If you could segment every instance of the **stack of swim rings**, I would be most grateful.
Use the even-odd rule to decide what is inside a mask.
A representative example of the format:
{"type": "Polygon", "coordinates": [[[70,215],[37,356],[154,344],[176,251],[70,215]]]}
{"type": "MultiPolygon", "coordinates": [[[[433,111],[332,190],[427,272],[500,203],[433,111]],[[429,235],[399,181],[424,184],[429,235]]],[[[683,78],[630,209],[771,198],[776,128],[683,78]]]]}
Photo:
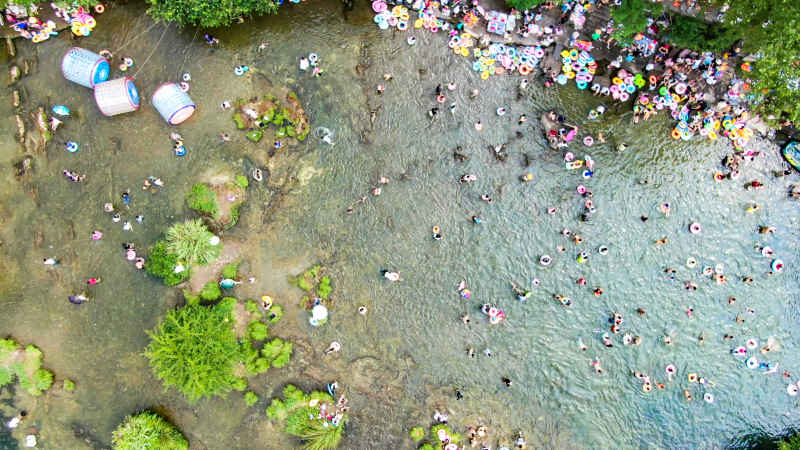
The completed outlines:
{"type": "Polygon", "coordinates": [[[426,29],[433,33],[437,33],[444,26],[445,22],[442,20],[436,17],[432,10],[422,9],[419,13],[419,18],[415,20],[414,24],[414,28],[419,29],[426,29]]]}
{"type": "Polygon", "coordinates": [[[472,67],[474,71],[481,73],[481,78],[485,80],[494,75],[501,75],[507,72],[511,72],[518,71],[521,75],[526,76],[532,73],[539,64],[544,55],[544,50],[540,47],[516,47],[493,42],[488,48],[482,50],[475,47],[473,55],[475,59],[472,67]]]}
{"type": "Polygon", "coordinates": [[[623,69],[621,69],[617,72],[617,76],[612,79],[612,86],[608,89],[613,99],[623,102],[627,101],[636,91],[638,86],[644,86],[645,82],[641,75],[633,76],[623,69]]]}
{"type": "Polygon", "coordinates": [[[79,8],[77,13],[73,15],[70,24],[72,33],[78,36],[89,36],[96,25],[96,20],[89,14],[84,11],[83,8],[79,8]]]}
{"type": "Polygon", "coordinates": [[[456,55],[469,56],[470,54],[469,48],[474,46],[474,41],[469,33],[465,33],[458,35],[457,33],[453,33],[447,45],[453,50],[456,55]]]}
{"type": "Polygon", "coordinates": [[[48,20],[43,28],[38,31],[30,32],[29,33],[31,41],[35,43],[39,43],[48,40],[50,36],[54,36],[58,34],[56,30],[56,25],[54,21],[48,20]]]}
{"type": "Polygon", "coordinates": [[[381,0],[377,0],[372,3],[373,10],[377,13],[374,20],[380,29],[385,30],[391,27],[396,28],[401,31],[407,30],[408,28],[410,17],[408,8],[404,6],[400,5],[395,6],[392,10],[388,10],[387,4],[381,0]]]}
{"type": "Polygon", "coordinates": [[[682,120],[677,123],[675,128],[673,129],[672,134],[673,139],[677,139],[690,140],[693,134],[689,129],[688,123],[682,120]]]}
{"type": "Polygon", "coordinates": [[[562,74],[555,80],[560,84],[566,84],[567,80],[571,79],[575,79],[577,87],[581,90],[586,89],[592,81],[597,68],[597,64],[592,56],[587,51],[574,48],[569,50],[564,50],[559,54],[562,58],[562,74]]]}

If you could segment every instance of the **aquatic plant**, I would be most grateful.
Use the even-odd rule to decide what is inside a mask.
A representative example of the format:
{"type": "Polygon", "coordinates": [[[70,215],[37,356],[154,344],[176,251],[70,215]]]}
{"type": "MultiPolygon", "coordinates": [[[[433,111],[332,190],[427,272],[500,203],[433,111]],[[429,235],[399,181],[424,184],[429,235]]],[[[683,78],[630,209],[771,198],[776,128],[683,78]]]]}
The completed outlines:
{"type": "Polygon", "coordinates": [[[37,396],[51,387],[53,383],[53,373],[41,368],[43,357],[42,352],[35,346],[29,345],[23,350],[21,346],[12,339],[0,339],[0,387],[13,382],[15,377],[22,388],[31,395],[37,396]]]}
{"type": "Polygon", "coordinates": [[[237,129],[241,129],[240,130],[245,128],[245,124],[242,116],[240,112],[236,111],[233,115],[233,119],[237,127],[237,129]]]}
{"type": "Polygon", "coordinates": [[[283,313],[282,307],[279,305],[273,305],[268,312],[268,321],[271,323],[275,323],[279,321],[282,317],[283,313]]]}
{"type": "Polygon", "coordinates": [[[148,358],[155,375],[166,385],[178,388],[192,403],[202,398],[217,395],[223,396],[233,388],[238,379],[232,375],[233,366],[240,358],[241,352],[231,324],[233,319],[232,308],[227,298],[212,307],[189,305],[169,312],[162,321],[152,332],[148,332],[151,340],[144,353],[148,358]]]}
{"type": "Polygon", "coordinates": [[[248,324],[247,329],[248,333],[248,337],[252,340],[263,340],[267,338],[268,327],[265,323],[257,321],[253,321],[248,324]]]}
{"type": "Polygon", "coordinates": [[[204,286],[199,295],[200,298],[207,301],[213,301],[218,299],[222,295],[221,290],[218,283],[214,281],[208,281],[204,286]]]}
{"type": "Polygon", "coordinates": [[[190,208],[199,212],[211,215],[214,219],[218,219],[219,209],[216,197],[216,193],[205,184],[201,183],[192,186],[191,190],[187,193],[186,198],[187,203],[190,208]]]}
{"type": "Polygon", "coordinates": [[[247,188],[249,184],[247,177],[246,177],[242,175],[236,175],[235,179],[235,183],[240,187],[243,189],[247,188]]]}
{"type": "Polygon", "coordinates": [[[168,286],[174,286],[184,281],[190,277],[190,268],[186,267],[184,271],[176,273],[174,269],[178,264],[180,258],[167,250],[167,245],[165,241],[158,241],[150,248],[147,259],[144,266],[146,271],[152,275],[163,279],[164,284],[168,286]]]}
{"type": "Polygon", "coordinates": [[[138,414],[127,416],[112,434],[112,443],[115,450],[188,450],[188,442],[178,430],[164,418],[154,413],[146,411],[138,414]]]}
{"type": "Polygon", "coordinates": [[[257,143],[261,140],[263,136],[263,132],[260,130],[251,130],[246,133],[246,136],[249,141],[257,143]]]}
{"type": "Polygon", "coordinates": [[[418,442],[425,438],[426,433],[424,427],[420,426],[416,426],[411,429],[409,433],[410,437],[416,442],[418,442]]]}
{"type": "Polygon", "coordinates": [[[259,399],[258,395],[251,391],[245,392],[244,399],[247,406],[251,406],[258,402],[260,400],[259,399]]]}
{"type": "Polygon", "coordinates": [[[67,392],[71,392],[74,391],[75,387],[76,387],[74,382],[68,379],[63,380],[63,390],[67,392]]]}
{"type": "Polygon", "coordinates": [[[285,366],[289,362],[293,348],[293,344],[290,342],[282,340],[278,338],[275,338],[264,345],[261,351],[262,355],[269,362],[272,367],[280,368],[285,366]]]}
{"type": "Polygon", "coordinates": [[[225,26],[230,24],[239,17],[254,16],[265,14],[273,14],[277,11],[279,3],[272,0],[229,0],[222,5],[217,2],[211,2],[203,0],[148,0],[150,7],[147,11],[150,16],[159,21],[176,22],[179,26],[192,25],[207,28],[225,26]]]}
{"type": "Polygon", "coordinates": [[[216,237],[206,228],[201,219],[187,221],[183,223],[175,224],[167,230],[166,237],[166,250],[180,258],[186,261],[190,264],[196,263],[202,265],[206,265],[216,259],[220,252],[222,246],[220,241],[215,245],[211,239],[216,237]]]}
{"type": "Polygon", "coordinates": [[[436,450],[434,446],[429,443],[425,443],[421,446],[420,446],[418,450],[436,450]]]}
{"type": "Polygon", "coordinates": [[[334,398],[326,393],[318,391],[306,394],[292,384],[285,386],[282,392],[284,400],[273,398],[270,405],[265,412],[271,420],[285,421],[283,431],[288,434],[299,437],[306,442],[303,448],[314,450],[335,449],[339,444],[344,432],[344,425],[348,416],[344,414],[336,427],[325,419],[317,418],[319,410],[319,404],[326,404],[333,408],[334,398]]]}
{"type": "Polygon", "coordinates": [[[315,304],[310,300],[318,298],[324,300],[328,300],[332,291],[331,280],[329,276],[325,274],[325,267],[318,265],[314,265],[302,273],[295,277],[289,277],[290,283],[307,292],[312,295],[302,297],[301,302],[303,308],[310,310],[315,304]]]}
{"type": "Polygon", "coordinates": [[[332,289],[330,285],[330,278],[327,276],[323,276],[317,288],[317,292],[320,298],[324,300],[327,300],[330,293],[332,289]]]}
{"type": "Polygon", "coordinates": [[[258,303],[253,300],[247,300],[245,303],[245,310],[251,313],[254,313],[259,311],[259,307],[258,303]]]}

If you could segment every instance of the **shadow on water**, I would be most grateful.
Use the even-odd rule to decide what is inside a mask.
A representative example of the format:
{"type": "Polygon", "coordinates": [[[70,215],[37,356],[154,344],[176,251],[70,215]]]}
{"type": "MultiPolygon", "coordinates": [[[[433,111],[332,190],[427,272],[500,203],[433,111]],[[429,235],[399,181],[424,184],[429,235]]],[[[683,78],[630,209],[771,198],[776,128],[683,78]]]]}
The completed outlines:
{"type": "MultiPolygon", "coordinates": [[[[534,448],[682,447],[717,448],[725,438],[757,429],[775,435],[798,421],[796,402],[786,396],[784,381],[749,370],[731,357],[722,333],[764,341],[773,335],[783,347],[773,358],[792,372],[799,370],[797,312],[798,274],[767,277],[768,262],[752,249],[768,242],[790,267],[798,266],[798,217],[784,192],[796,174],[753,193],[740,189],[746,179],[768,179],[782,164],[774,149],[759,141],[767,156],[746,167],[740,181],[715,184],[710,176],[728,149],[722,143],[673,142],[663,117],[631,128],[629,111],[612,109],[601,123],[582,120],[599,101],[570,89],[546,90],[532,86],[528,98],[516,101],[516,77],[497,77],[482,83],[464,59],[448,52],[442,37],[416,31],[417,46],[407,46],[404,33],[377,31],[364,4],[343,16],[340,1],[283,7],[280,14],[213,32],[222,46],[208,47],[199,31],[152,23],[139,4],[110,9],[91,38],[73,42],[65,34],[39,46],[19,42],[20,57],[33,60],[35,71],[18,83],[27,113],[39,105],[67,104],[74,112],[45,153],[32,154],[33,174],[17,181],[12,168],[24,155],[12,140],[0,141],[0,223],[2,332],[43,349],[45,367],[78,384],[72,395],[55,388],[39,399],[15,396],[15,407],[32,411],[43,448],[95,448],[109,445],[111,432],[126,414],[154,407],[175,422],[198,449],[290,448],[299,445],[266,419],[263,409],[287,382],[309,390],[338,379],[354,407],[343,448],[411,448],[410,427],[430,424],[433,409],[448,410],[458,431],[467,425],[488,425],[492,444],[523,430],[534,448]],[[253,183],[239,223],[223,237],[245,243],[246,272],[258,281],[236,289],[239,298],[275,297],[287,312],[270,333],[296,342],[292,364],[248,381],[262,401],[247,409],[239,393],[190,405],[173,390],[164,392],[141,353],[160,316],[183,302],[180,292],[134,270],[123,258],[120,243],[131,241],[145,249],[172,223],[193,215],[184,205],[184,194],[198,177],[226,166],[246,174],[254,166],[270,169],[270,185],[253,183]],[[328,127],[336,143],[331,147],[314,136],[296,148],[270,156],[270,143],[250,144],[219,107],[222,101],[259,94],[268,85],[286,86],[296,92],[310,116],[312,129],[328,127]],[[141,111],[108,119],[99,115],[89,91],[64,80],[58,69],[62,54],[74,44],[131,57],[144,104],[141,111]],[[598,165],[591,181],[565,170],[561,156],[545,148],[535,117],[555,107],[588,133],[606,132],[609,144],[574,148],[579,157],[589,152],[598,165]],[[190,152],[184,158],[173,157],[168,128],[149,103],[149,95],[164,81],[177,80],[184,71],[192,75],[190,95],[200,107],[193,118],[178,128],[190,152]],[[285,280],[317,262],[333,272],[335,307],[325,328],[311,328],[297,305],[302,294],[285,280]],[[643,337],[642,347],[603,347],[599,339],[613,310],[625,314],[625,330],[643,337]],[[134,200],[126,216],[146,215],[129,234],[110,221],[101,206],[129,189],[134,200]],[[636,369],[660,379],[667,363],[677,365],[680,375],[662,391],[644,394],[629,370],[636,369]],[[429,121],[435,85],[450,81],[459,87],[446,95],[457,111],[429,121]],[[684,265],[690,255],[705,265],[723,264],[731,281],[720,286],[684,265]],[[573,193],[578,182],[593,190],[599,212],[590,224],[578,222],[583,201],[573,193]],[[105,280],[91,291],[94,301],[76,308],[65,299],[98,274],[105,280]],[[310,52],[318,52],[325,73],[319,79],[297,71],[296,61],[310,52]],[[509,318],[496,328],[485,323],[478,307],[485,302],[498,303],[509,318]],[[715,404],[700,402],[704,389],[685,380],[694,371],[715,381],[715,404]],[[509,284],[527,285],[535,277],[542,282],[526,304],[515,301],[509,284]],[[167,184],[157,195],[137,190],[147,175],[161,176],[167,184]],[[58,174],[64,168],[88,174],[85,184],[71,184],[58,174]],[[486,148],[507,142],[510,159],[498,163],[486,148]],[[607,292],[599,298],[574,283],[581,276],[607,292]],[[461,300],[454,288],[463,278],[474,294],[470,301],[461,300]],[[399,270],[404,281],[390,284],[379,275],[381,269],[399,270]],[[556,292],[572,297],[575,306],[566,310],[551,299],[556,292]],[[341,341],[344,351],[327,357],[321,353],[331,340],[341,341]],[[380,176],[391,178],[379,198],[369,194],[380,176]],[[588,362],[600,356],[607,375],[595,377],[588,362]],[[780,227],[776,238],[757,234],[761,223],[780,227]],[[68,155],[59,142],[78,140],[81,152],[68,155]],[[702,236],[689,235],[685,228],[695,220],[703,222],[702,236]],[[561,237],[564,227],[585,238],[581,245],[561,237]],[[386,72],[394,75],[382,96],[374,92],[386,72]],[[63,263],[49,271],[40,260],[57,255],[63,263]],[[235,77],[233,66],[249,64],[251,76],[235,77]],[[454,182],[465,173],[479,174],[471,186],[454,182]],[[455,163],[451,154],[459,144],[469,160],[455,163]],[[671,282],[662,275],[666,267],[676,267],[679,281],[671,282]],[[664,200],[674,204],[669,219],[657,212],[664,200]],[[687,295],[681,283],[693,279],[702,287],[687,295]],[[580,250],[592,253],[588,265],[573,261],[580,250]],[[680,391],[691,388],[698,400],[687,405],[680,391]],[[537,264],[542,254],[552,255],[555,262],[546,268],[537,264]],[[106,234],[100,243],[88,238],[94,228],[106,234]],[[442,229],[442,241],[430,239],[434,224],[442,229]],[[762,206],[757,214],[743,213],[752,201],[762,206]],[[586,354],[577,350],[578,335],[590,346],[586,354]],[[531,172],[535,182],[521,185],[519,175],[531,172]],[[672,334],[675,347],[661,345],[663,334],[672,334]],[[683,306],[695,307],[696,319],[687,320],[683,306]],[[483,215],[485,226],[472,225],[470,216],[483,215]],[[514,379],[513,389],[502,388],[501,377],[514,379]],[[652,244],[667,235],[671,244],[655,248],[652,244]],[[522,112],[531,119],[523,126],[514,125],[522,112]],[[491,206],[478,199],[485,192],[495,198],[491,206]],[[602,244],[612,249],[606,257],[594,251],[602,244]],[[494,112],[501,105],[510,111],[502,120],[494,112]],[[756,279],[749,287],[738,281],[746,274],[756,279]],[[620,141],[630,145],[626,153],[613,150],[620,141]],[[481,90],[477,101],[468,99],[473,86],[481,90]],[[458,319],[465,312],[473,318],[468,327],[458,319]],[[741,299],[734,307],[724,301],[733,294],[741,299]],[[638,307],[648,308],[645,319],[633,314],[638,307]],[[350,215],[345,208],[366,195],[350,215]],[[544,214],[547,207],[559,207],[558,216],[544,214]],[[231,133],[232,142],[222,143],[220,132],[231,133]],[[454,389],[462,388],[464,400],[454,400],[454,389]],[[742,325],[732,320],[739,313],[748,317],[742,325]],[[486,125],[480,133],[472,125],[479,119],[486,125]],[[465,349],[474,348],[479,356],[470,360],[465,349]],[[703,332],[709,337],[702,347],[696,339],[703,332]]],[[[7,88],[0,96],[0,114],[14,115],[7,88]]],[[[14,136],[12,120],[0,122],[2,135],[14,136]]]]}

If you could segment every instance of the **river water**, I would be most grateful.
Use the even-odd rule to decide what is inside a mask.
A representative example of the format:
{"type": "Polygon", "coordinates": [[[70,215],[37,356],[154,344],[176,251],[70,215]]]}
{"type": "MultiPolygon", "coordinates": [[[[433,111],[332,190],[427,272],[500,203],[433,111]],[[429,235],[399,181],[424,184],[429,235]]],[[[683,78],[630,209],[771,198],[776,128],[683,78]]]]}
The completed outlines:
{"type": "MultiPolygon", "coordinates": [[[[429,425],[434,409],[447,409],[457,432],[467,425],[487,424],[492,447],[522,430],[534,448],[722,447],[749,433],[781,433],[798,422],[797,401],[786,394],[786,385],[800,376],[798,321],[798,213],[786,192],[796,175],[774,180],[771,171],[783,168],[776,148],[757,140],[765,155],[746,165],[740,180],[715,183],[711,177],[729,148],[723,143],[673,142],[663,117],[632,128],[630,111],[611,108],[600,123],[583,120],[598,100],[569,88],[545,90],[535,82],[524,99],[516,99],[516,77],[480,81],[466,60],[447,51],[443,37],[415,31],[417,46],[407,46],[404,33],[378,32],[364,6],[344,17],[337,1],[282,7],[281,13],[216,32],[222,46],[210,48],[196,30],[154,24],[139,6],[112,7],[91,37],[72,43],[65,34],[39,46],[18,42],[19,59],[35,60],[33,73],[18,82],[26,109],[64,103],[74,111],[44,154],[34,154],[34,174],[25,181],[15,179],[12,165],[22,158],[13,120],[3,120],[1,204],[2,270],[0,332],[43,349],[45,367],[78,383],[75,393],[63,393],[58,382],[44,397],[3,394],[2,415],[28,409],[42,448],[105,448],[124,415],[152,407],[175,422],[196,448],[290,448],[298,445],[267,420],[263,409],[287,382],[318,389],[336,378],[346,391],[353,409],[342,448],[414,448],[407,432],[413,425],[429,425]],[[223,165],[242,172],[268,164],[270,143],[249,144],[218,105],[224,100],[253,94],[254,84],[233,74],[235,64],[249,64],[253,75],[295,90],[308,111],[312,126],[332,129],[335,147],[314,138],[287,153],[297,182],[272,190],[253,182],[239,224],[222,237],[246,243],[244,272],[257,280],[236,290],[240,299],[271,293],[288,313],[270,333],[296,342],[293,363],[248,381],[263,400],[248,409],[238,393],[190,406],[173,390],[164,392],[142,355],[150,331],[167,310],[183,303],[180,291],[160,284],[125,262],[119,244],[128,240],[143,248],[153,243],[170,223],[192,216],[182,198],[196,178],[223,165]],[[73,44],[133,56],[137,87],[145,100],[158,85],[190,71],[197,114],[178,128],[190,152],[182,159],[172,155],[169,128],[146,101],[140,112],[105,119],[97,111],[89,90],[64,80],[58,69],[62,55],[73,44]],[[593,180],[565,170],[561,155],[546,148],[536,117],[554,107],[587,132],[605,131],[610,144],[576,149],[597,161],[593,180]],[[326,327],[312,329],[297,305],[301,293],[285,280],[313,263],[323,263],[332,274],[336,306],[326,327]],[[762,346],[772,335],[781,345],[765,359],[780,365],[776,375],[749,369],[728,351],[754,337],[762,346]],[[143,213],[145,222],[124,233],[101,209],[129,188],[134,199],[125,217],[143,213]],[[601,335],[614,311],[624,314],[623,330],[642,337],[641,347],[624,346],[618,334],[613,349],[602,346],[601,335]],[[435,105],[434,86],[451,81],[458,85],[446,101],[458,103],[454,116],[444,110],[432,124],[425,113],[435,105]],[[91,303],[77,307],[65,301],[92,276],[103,277],[91,303]],[[319,53],[325,73],[319,79],[297,71],[296,60],[311,51],[319,53]],[[597,212],[590,223],[579,222],[583,202],[574,189],[581,182],[593,191],[597,212]],[[768,276],[770,260],[754,249],[766,243],[789,267],[784,274],[768,276]],[[483,302],[497,303],[509,318],[492,328],[479,311],[483,302]],[[526,304],[516,301],[509,283],[527,286],[536,278],[542,282],[526,304]],[[645,394],[631,370],[645,372],[667,386],[645,394]],[[701,266],[722,264],[729,281],[721,286],[701,274],[701,266]],[[348,215],[346,206],[369,193],[380,175],[393,180],[348,215]],[[167,185],[156,195],[138,191],[144,177],[161,176],[167,185]],[[486,146],[508,142],[509,160],[496,162],[486,146]],[[89,175],[84,184],[72,184],[59,174],[65,168],[89,175]],[[379,275],[382,268],[399,271],[403,281],[392,284],[379,275]],[[460,279],[466,280],[473,297],[465,302],[455,291],[460,279]],[[80,143],[81,151],[69,155],[58,143],[69,139],[80,143]],[[744,191],[744,182],[757,178],[767,183],[761,191],[744,191]],[[711,379],[714,387],[687,382],[689,372],[711,379]],[[585,239],[578,245],[558,233],[565,227],[585,239]],[[344,350],[329,357],[321,352],[334,339],[344,350]],[[451,155],[458,144],[471,159],[459,164],[451,155]],[[479,175],[475,184],[455,183],[465,172],[479,175]],[[598,356],[606,372],[596,376],[589,362],[598,356]],[[758,234],[760,224],[778,227],[774,237],[758,234]],[[552,294],[569,295],[574,306],[563,308],[552,294]],[[63,262],[46,269],[40,260],[53,255],[63,262]],[[663,372],[671,362],[679,372],[671,382],[663,372]],[[699,236],[686,230],[693,220],[704,226],[699,236]],[[662,201],[673,205],[669,218],[657,210],[662,201]],[[591,253],[586,265],[574,261],[580,250],[591,253]],[[88,237],[95,228],[106,234],[98,243],[88,237]],[[546,253],[555,259],[547,268],[537,262],[546,253]],[[433,225],[441,227],[443,240],[431,239],[433,225]],[[218,133],[232,133],[234,142],[221,143],[218,133]],[[532,119],[522,127],[515,122],[522,112],[532,119]],[[682,288],[691,279],[700,287],[693,293],[682,288]],[[524,185],[518,178],[529,171],[535,180],[524,185]],[[675,282],[664,276],[667,267],[677,270],[675,282]],[[382,97],[374,93],[377,83],[388,85],[382,97]],[[714,393],[715,403],[702,402],[704,392],[714,393]],[[468,327],[458,319],[465,312],[473,318],[468,327]],[[686,403],[682,390],[689,389],[696,400],[686,403]],[[471,88],[480,88],[478,100],[468,99],[471,88]],[[622,141],[630,148],[621,154],[613,148],[622,141]],[[490,205],[478,199],[485,192],[495,199],[490,205]],[[504,118],[494,114],[499,105],[509,109],[504,118]],[[472,346],[479,355],[471,360],[464,351],[472,346]],[[366,317],[355,312],[360,304],[369,307],[366,317]],[[657,248],[654,241],[667,236],[670,242],[657,248]],[[462,388],[465,399],[455,400],[454,389],[462,388]],[[756,213],[744,212],[754,202],[761,206],[756,213]],[[611,249],[605,257],[596,251],[603,244],[611,249]],[[506,388],[500,378],[511,377],[514,386],[506,388]],[[480,215],[485,223],[473,225],[471,216],[480,215]],[[672,336],[673,346],[663,345],[664,334],[672,336]],[[578,336],[590,349],[579,351],[578,336]],[[699,266],[685,266],[691,256],[699,266]]],[[[1,90],[0,114],[12,118],[11,88],[1,90]]]]}

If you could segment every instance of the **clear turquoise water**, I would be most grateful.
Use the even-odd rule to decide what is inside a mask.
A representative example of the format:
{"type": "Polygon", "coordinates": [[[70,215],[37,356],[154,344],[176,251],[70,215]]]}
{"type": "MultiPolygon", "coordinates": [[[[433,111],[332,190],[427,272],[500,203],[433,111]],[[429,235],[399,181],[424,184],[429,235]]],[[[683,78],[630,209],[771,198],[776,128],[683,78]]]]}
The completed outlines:
{"type": "MultiPolygon", "coordinates": [[[[535,85],[523,101],[516,101],[516,77],[479,81],[466,59],[447,53],[442,36],[418,33],[418,45],[407,47],[404,34],[379,33],[365,10],[343,19],[336,2],[285,8],[279,15],[215,33],[224,45],[212,51],[195,31],[156,26],[136,38],[153,23],[134,7],[109,11],[95,34],[77,44],[96,50],[108,47],[137,60],[136,84],[145,99],[161,83],[190,71],[197,115],[177,129],[186,139],[190,154],[180,160],[172,156],[167,127],[147,103],[140,112],[111,119],[100,117],[87,90],[64,81],[57,69],[62,54],[73,44],[65,36],[35,48],[19,43],[21,56],[38,59],[35,73],[19,82],[28,106],[66,104],[77,113],[55,137],[80,141],[83,150],[72,156],[56,145],[34,159],[36,171],[29,183],[15,181],[11,166],[23,154],[9,138],[3,142],[2,227],[5,278],[0,331],[43,348],[47,368],[79,384],[74,395],[54,391],[38,400],[17,396],[17,407],[29,408],[43,448],[90,448],[109,444],[111,432],[125,415],[148,406],[162,410],[200,448],[286,448],[298,445],[277,432],[263,414],[269,398],[288,382],[315,389],[336,378],[346,389],[353,409],[344,448],[413,448],[406,430],[429,422],[434,409],[448,408],[455,427],[487,423],[492,445],[522,429],[536,448],[720,447],[750,432],[779,433],[797,422],[796,401],[785,393],[786,379],[749,370],[728,351],[750,338],[776,337],[782,347],[768,359],[795,374],[797,366],[797,206],[784,194],[797,175],[773,181],[771,171],[783,167],[775,148],[758,141],[766,156],[745,165],[741,179],[717,184],[711,178],[728,148],[722,144],[672,142],[663,118],[632,128],[630,113],[611,110],[601,123],[582,120],[597,101],[571,89],[545,90],[535,85]],[[140,248],[152,243],[169,224],[190,215],[182,196],[197,177],[223,164],[244,171],[267,163],[268,142],[256,147],[235,133],[234,142],[222,144],[216,135],[235,130],[220,101],[257,93],[259,84],[232,75],[234,64],[246,63],[272,83],[290,85],[307,108],[313,125],[333,129],[336,143],[332,148],[313,138],[296,150],[295,170],[304,182],[286,191],[279,209],[269,209],[275,193],[254,185],[239,225],[223,237],[247,242],[248,269],[258,281],[236,293],[243,298],[272,293],[290,312],[271,333],[298,342],[291,367],[249,380],[263,401],[247,409],[238,394],[190,406],[173,391],[163,392],[141,355],[150,330],[166,310],[182,302],[181,294],[135,271],[123,260],[118,243],[132,238],[140,248]],[[554,107],[587,131],[606,131],[610,145],[590,148],[597,174],[588,182],[565,170],[560,156],[545,147],[536,117],[554,107]],[[333,270],[336,304],[328,326],[312,330],[295,306],[300,295],[284,278],[318,261],[333,270]],[[134,210],[145,213],[145,225],[125,234],[102,213],[102,205],[130,187],[134,210]],[[614,310],[626,316],[623,331],[643,336],[642,346],[602,347],[600,336],[614,310]],[[458,104],[455,117],[444,110],[432,125],[427,118],[436,84],[453,80],[459,88],[447,97],[458,104]],[[667,363],[678,366],[678,375],[663,390],[644,394],[630,370],[639,370],[664,382],[667,363]],[[104,279],[92,303],[76,309],[65,297],[97,273],[104,279]],[[296,71],[296,58],[312,50],[320,54],[326,73],[319,80],[296,71]],[[598,211],[590,224],[578,222],[583,203],[574,188],[581,182],[592,190],[598,211]],[[782,275],[766,277],[770,262],[753,248],[769,244],[790,269],[782,275]],[[509,316],[503,324],[490,328],[478,310],[482,302],[497,303],[509,316]],[[685,378],[692,371],[715,381],[713,405],[702,402],[703,389],[685,378]],[[526,286],[534,277],[542,281],[526,305],[515,301],[509,282],[526,286]],[[701,275],[700,266],[722,264],[730,281],[722,286],[701,275]],[[369,192],[380,175],[393,180],[348,216],[346,207],[369,192]],[[156,196],[138,192],[147,175],[163,176],[168,185],[156,196]],[[70,184],[58,174],[65,167],[89,174],[84,185],[70,184]],[[486,147],[509,141],[509,160],[497,163],[486,147]],[[380,269],[399,270],[404,281],[393,285],[380,276],[380,269]],[[55,271],[44,270],[40,260],[55,255],[65,261],[55,271]],[[342,343],[342,353],[323,358],[322,351],[332,339],[342,343]],[[755,177],[768,183],[762,191],[744,191],[743,184],[755,177]],[[473,297],[464,302],[454,290],[465,278],[473,297]],[[387,71],[394,75],[382,97],[373,92],[387,71]],[[596,377],[588,362],[597,355],[607,373],[596,377]],[[471,159],[454,163],[451,152],[460,144],[471,159]],[[578,246],[558,232],[566,227],[585,240],[578,246]],[[692,220],[703,224],[703,234],[691,236],[686,229],[692,220]],[[479,175],[470,186],[455,183],[464,172],[479,175]],[[776,236],[758,235],[758,225],[776,225],[776,236]],[[551,295],[569,295],[574,305],[566,310],[551,295]],[[96,228],[107,233],[103,242],[91,242],[88,235],[96,228]],[[657,210],[665,200],[674,206],[668,219],[657,210]],[[582,249],[592,254],[585,266],[574,261],[582,249]],[[434,242],[429,229],[440,225],[445,238],[434,242]],[[543,253],[555,257],[549,268],[537,264],[543,253]],[[663,276],[667,266],[678,270],[675,283],[663,276]],[[681,284],[693,279],[700,287],[687,294],[681,284]],[[619,141],[631,145],[624,154],[612,150],[619,141]],[[473,86],[482,89],[478,101],[467,98],[473,86]],[[531,119],[523,128],[515,125],[521,112],[531,119]],[[744,212],[753,201],[762,207],[755,215],[744,212]],[[502,104],[510,111],[503,119],[493,112],[502,104]],[[700,268],[685,267],[689,256],[698,259],[700,268]],[[670,333],[675,345],[664,346],[660,337],[670,333]],[[534,175],[533,183],[518,182],[526,171],[534,175]],[[469,221],[477,213],[486,220],[480,227],[469,221]],[[483,192],[495,198],[489,206],[478,198],[483,192]],[[666,235],[670,243],[657,249],[653,243],[666,235]],[[515,382],[509,390],[499,381],[506,375],[515,382]],[[370,309],[365,318],[355,312],[362,303],[370,309]],[[590,348],[584,353],[577,348],[578,335],[590,348]],[[692,403],[683,400],[684,387],[695,395],[692,403]],[[458,319],[465,312],[473,317],[468,327],[458,319]],[[521,166],[521,153],[530,155],[530,167],[521,166]],[[596,285],[606,291],[600,298],[590,295],[596,285]],[[455,387],[464,389],[464,400],[453,398],[455,387]],[[747,274],[756,280],[748,287],[739,280],[747,274]],[[368,66],[362,77],[354,69],[359,62],[368,66]],[[611,249],[605,257],[595,251],[602,244],[611,249]],[[581,275],[590,281],[584,288],[574,283],[581,275]],[[639,306],[648,309],[645,319],[634,314],[639,306]],[[480,133],[471,125],[479,119],[486,125],[480,133]],[[491,359],[479,353],[488,346],[495,353],[491,359]],[[480,354],[473,360],[466,356],[468,346],[480,354]],[[560,209],[555,217],[544,213],[552,205],[560,209]],[[265,52],[255,50],[262,40],[270,43],[265,52]],[[372,128],[369,111],[380,107],[372,128]],[[694,306],[693,320],[683,311],[694,306]]],[[[10,89],[4,89],[0,112],[10,115],[10,89]]],[[[5,136],[14,135],[13,119],[0,124],[5,136]]]]}

